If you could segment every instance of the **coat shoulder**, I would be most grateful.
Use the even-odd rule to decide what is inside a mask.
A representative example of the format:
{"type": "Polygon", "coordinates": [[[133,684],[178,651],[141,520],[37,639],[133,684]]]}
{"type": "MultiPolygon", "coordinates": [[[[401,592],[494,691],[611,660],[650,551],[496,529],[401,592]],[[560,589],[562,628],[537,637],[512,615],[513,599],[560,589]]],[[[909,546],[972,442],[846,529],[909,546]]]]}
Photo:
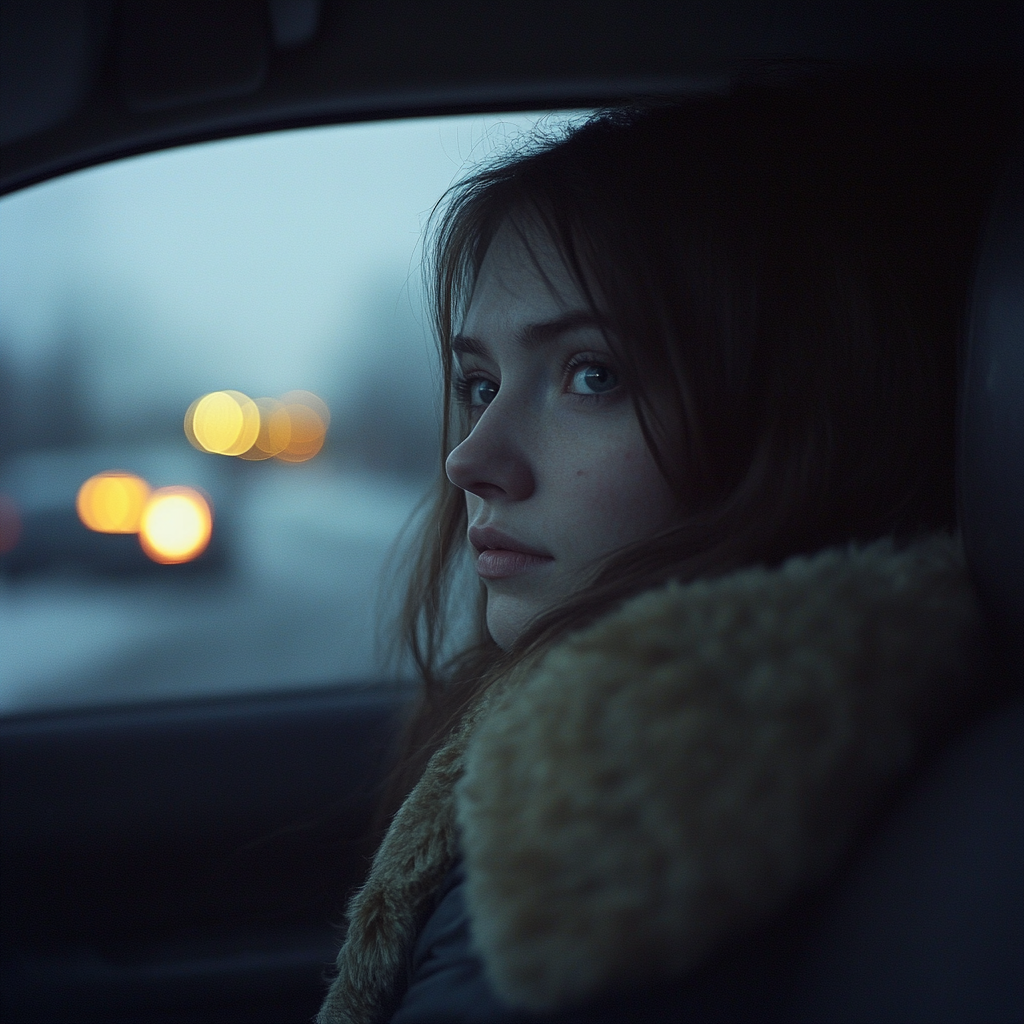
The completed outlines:
{"type": "Polygon", "coordinates": [[[498,699],[470,740],[457,802],[474,939],[497,993],[512,1003],[539,1010],[584,1000],[609,987],[678,974],[702,960],[724,936],[769,914],[831,867],[887,784],[907,766],[936,724],[970,698],[971,640],[979,618],[959,546],[953,538],[937,535],[900,549],[886,542],[821,552],[771,568],[752,568],[716,579],[672,585],[644,594],[555,648],[532,672],[498,699]]]}

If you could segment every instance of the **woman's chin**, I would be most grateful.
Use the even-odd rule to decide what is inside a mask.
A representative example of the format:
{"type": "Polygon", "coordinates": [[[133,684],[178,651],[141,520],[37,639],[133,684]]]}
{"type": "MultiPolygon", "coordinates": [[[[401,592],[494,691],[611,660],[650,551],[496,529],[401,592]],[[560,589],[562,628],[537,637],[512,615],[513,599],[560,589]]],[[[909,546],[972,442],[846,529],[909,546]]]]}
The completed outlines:
{"type": "Polygon", "coordinates": [[[494,592],[491,588],[488,588],[486,623],[491,637],[500,649],[507,650],[514,644],[535,617],[544,610],[539,603],[520,596],[494,592]]]}

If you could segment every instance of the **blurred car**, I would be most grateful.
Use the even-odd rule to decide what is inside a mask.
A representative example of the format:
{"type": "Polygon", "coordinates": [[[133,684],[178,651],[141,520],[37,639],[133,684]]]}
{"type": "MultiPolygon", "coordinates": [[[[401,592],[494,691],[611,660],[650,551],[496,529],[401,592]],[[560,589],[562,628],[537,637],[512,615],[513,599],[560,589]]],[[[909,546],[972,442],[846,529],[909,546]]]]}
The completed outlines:
{"type": "Polygon", "coordinates": [[[216,472],[211,460],[182,445],[128,449],[102,448],[79,450],[49,450],[19,455],[0,467],[0,495],[5,496],[12,538],[0,555],[0,573],[13,578],[35,575],[56,569],[124,578],[173,574],[187,576],[224,572],[229,560],[231,512],[228,483],[216,472]],[[186,549],[178,561],[161,561],[147,554],[139,538],[138,522],[123,527],[116,520],[111,531],[88,528],[75,501],[86,482],[96,475],[118,471],[146,482],[151,489],[188,486],[205,499],[215,515],[215,525],[206,542],[198,535],[196,545],[203,545],[194,555],[186,549]]]}
{"type": "MultiPolygon", "coordinates": [[[[7,715],[0,722],[0,998],[5,1021],[277,1021],[309,1019],[321,1001],[323,975],[336,950],[346,892],[365,877],[371,813],[413,691],[398,672],[354,685],[102,704],[7,715]]],[[[343,3],[332,0],[224,0],[216,5],[169,0],[0,0],[0,189],[9,192],[91,165],[162,148],[283,128],[464,112],[598,106],[638,97],[670,98],[728,89],[732,80],[823,74],[838,66],[872,75],[907,68],[938,80],[995,74],[1017,108],[1024,55],[1024,19],[1020,2],[918,5],[613,2],[599,4],[343,3]]],[[[845,872],[810,916],[754,937],[744,956],[679,983],[765,993],[758,1020],[1019,1020],[1024,1015],[1018,919],[1024,919],[1020,663],[1015,647],[1009,656],[1006,706],[984,721],[966,723],[862,841],[845,872]]],[[[1024,568],[1020,496],[1000,483],[1020,474],[1020,326],[1009,313],[998,374],[986,348],[965,357],[964,528],[994,634],[1017,629],[1024,568]],[[1011,396],[989,416],[995,393],[1011,396]]],[[[5,464],[0,490],[10,494],[5,523],[22,516],[23,537],[5,554],[4,573],[31,574],[68,557],[95,571],[163,572],[140,563],[131,537],[91,536],[74,526],[68,504],[83,473],[120,467],[174,482],[194,475],[87,453],[5,464]],[[54,498],[32,504],[33,475],[52,482],[54,498]]],[[[1020,227],[1012,210],[994,233],[993,270],[982,260],[973,315],[981,323],[992,295],[1019,295],[1019,273],[1002,274],[1019,252],[1020,227]]],[[[231,498],[209,480],[217,517],[207,565],[212,573],[232,561],[231,498]]],[[[269,650],[285,650],[291,623],[260,622],[269,650]]],[[[215,647],[213,636],[190,654],[201,663],[215,647]]],[[[704,1004],[709,1020],[723,1017],[713,1000],[704,1004]]]]}

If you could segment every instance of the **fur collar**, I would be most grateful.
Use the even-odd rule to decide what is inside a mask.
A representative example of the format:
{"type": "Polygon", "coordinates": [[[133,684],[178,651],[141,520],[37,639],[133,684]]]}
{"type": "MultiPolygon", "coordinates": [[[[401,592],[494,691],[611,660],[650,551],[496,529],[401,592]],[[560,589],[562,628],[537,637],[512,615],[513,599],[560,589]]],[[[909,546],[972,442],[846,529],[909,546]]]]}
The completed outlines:
{"type": "Polygon", "coordinates": [[[751,568],[714,580],[672,585],[642,595],[550,652],[537,668],[489,693],[436,756],[397,815],[373,862],[368,881],[349,906],[349,934],[318,1021],[366,1024],[386,1018],[404,989],[408,954],[441,880],[461,847],[466,863],[468,906],[476,945],[497,994],[512,1004],[542,1011],[588,999],[608,987],[676,975],[695,965],[726,936],[754,924],[834,867],[858,826],[921,748],[969,700],[971,639],[979,619],[958,543],[938,535],[899,551],[885,542],[793,559],[776,569],[751,568]]]}

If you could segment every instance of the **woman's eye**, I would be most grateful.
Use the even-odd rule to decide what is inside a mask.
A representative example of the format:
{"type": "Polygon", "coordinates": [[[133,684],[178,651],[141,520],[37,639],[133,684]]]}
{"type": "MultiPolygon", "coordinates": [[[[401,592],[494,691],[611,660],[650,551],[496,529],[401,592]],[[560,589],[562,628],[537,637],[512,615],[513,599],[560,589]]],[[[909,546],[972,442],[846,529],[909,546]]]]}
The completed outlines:
{"type": "Polygon", "coordinates": [[[572,372],[569,390],[573,394],[594,396],[605,394],[619,387],[619,379],[617,374],[609,368],[600,364],[592,363],[581,366],[572,372]]]}
{"type": "Polygon", "coordinates": [[[458,382],[459,396],[463,403],[471,408],[479,408],[489,405],[498,392],[498,385],[485,378],[471,378],[458,382]]]}

